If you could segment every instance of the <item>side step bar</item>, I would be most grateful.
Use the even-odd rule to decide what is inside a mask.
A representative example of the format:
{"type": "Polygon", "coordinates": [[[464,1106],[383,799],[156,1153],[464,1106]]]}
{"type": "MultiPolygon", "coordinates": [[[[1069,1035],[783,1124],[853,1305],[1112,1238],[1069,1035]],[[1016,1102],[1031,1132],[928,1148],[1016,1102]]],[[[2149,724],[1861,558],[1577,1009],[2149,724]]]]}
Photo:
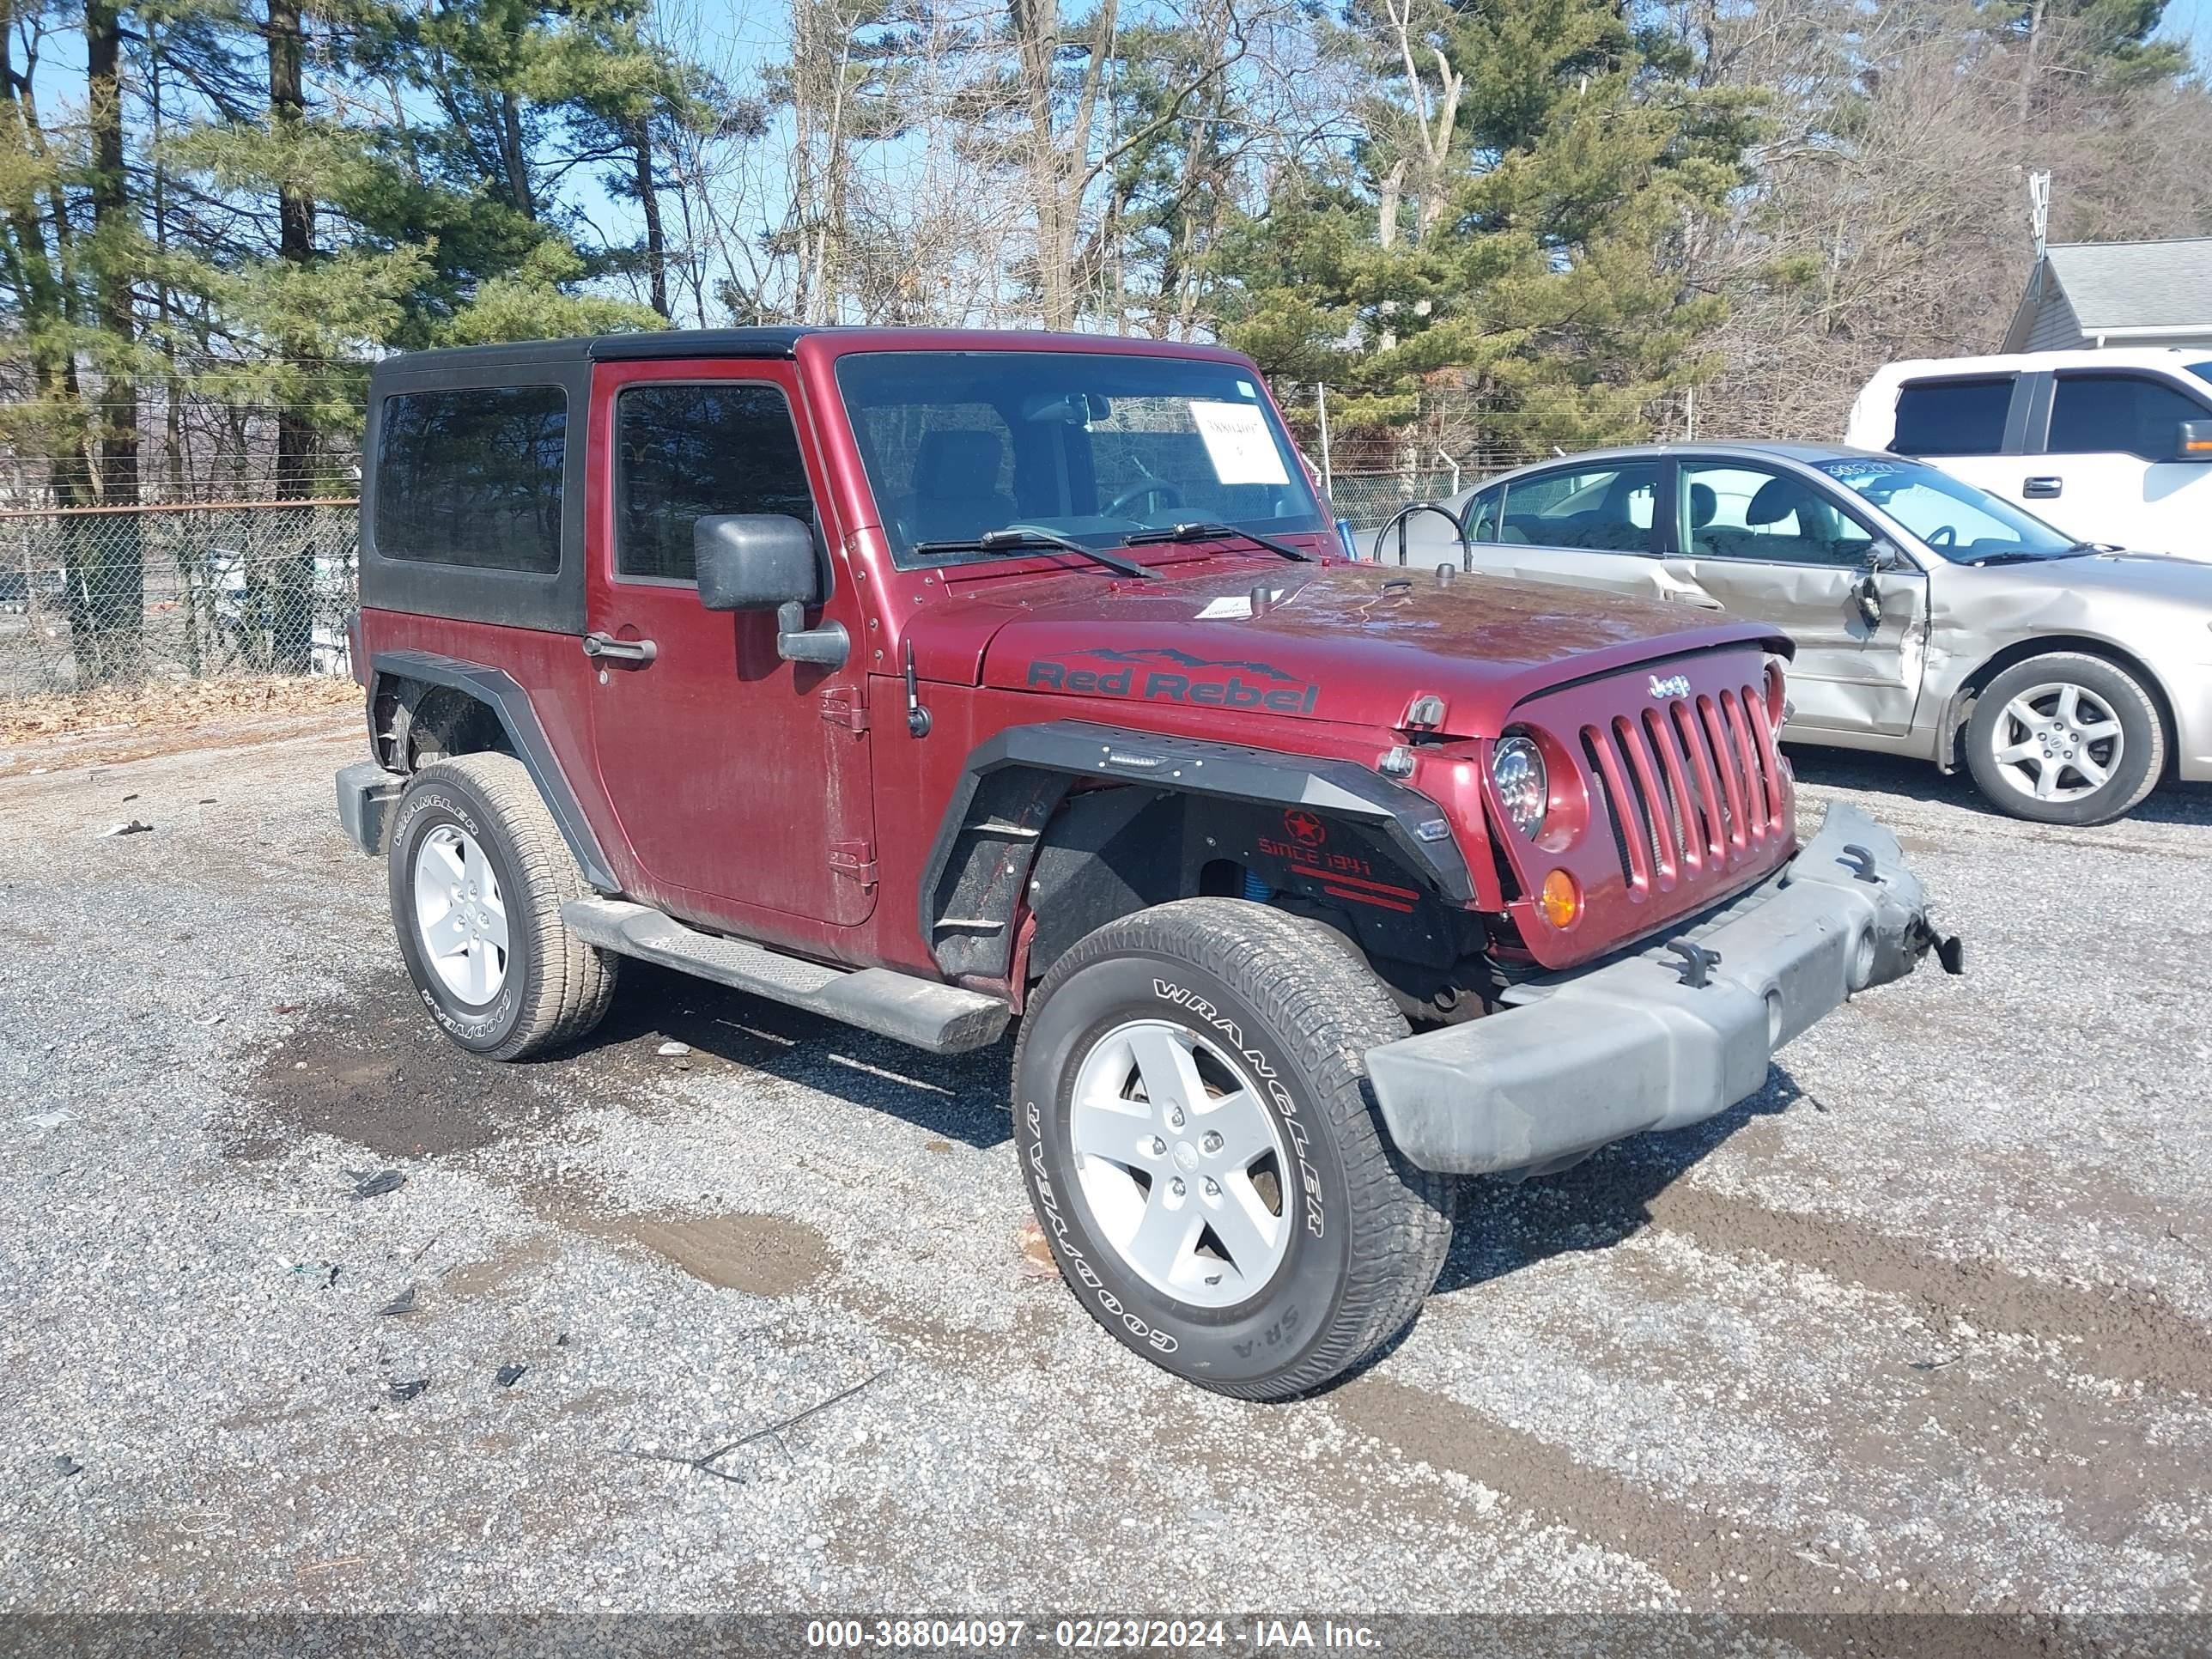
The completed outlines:
{"type": "Polygon", "coordinates": [[[562,919],[580,937],[599,948],[664,965],[938,1053],[958,1053],[988,1046],[998,1039],[1011,1019],[1006,1002],[981,994],[884,969],[841,969],[775,951],[745,941],[701,932],[647,907],[604,898],[582,898],[562,905],[562,919]]]}

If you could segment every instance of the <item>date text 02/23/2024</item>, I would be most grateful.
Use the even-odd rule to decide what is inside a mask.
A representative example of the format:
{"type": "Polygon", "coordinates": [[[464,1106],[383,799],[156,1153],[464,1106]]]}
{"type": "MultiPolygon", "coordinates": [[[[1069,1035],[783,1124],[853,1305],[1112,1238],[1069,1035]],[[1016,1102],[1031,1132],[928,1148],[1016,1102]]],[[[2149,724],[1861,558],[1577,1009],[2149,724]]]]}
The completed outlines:
{"type": "Polygon", "coordinates": [[[809,1648],[830,1650],[1016,1650],[1034,1645],[1077,1651],[1371,1650],[1379,1644],[1376,1634],[1365,1626],[1323,1619],[1175,1620],[1129,1618],[976,1619],[834,1619],[810,1621],[805,1635],[809,1648]]]}

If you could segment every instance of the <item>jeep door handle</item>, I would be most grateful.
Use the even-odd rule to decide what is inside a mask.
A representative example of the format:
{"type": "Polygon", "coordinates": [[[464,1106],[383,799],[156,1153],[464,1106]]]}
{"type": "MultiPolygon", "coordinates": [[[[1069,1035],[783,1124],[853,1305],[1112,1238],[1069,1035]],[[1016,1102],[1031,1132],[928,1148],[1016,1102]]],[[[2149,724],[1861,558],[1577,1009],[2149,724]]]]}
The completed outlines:
{"type": "Polygon", "coordinates": [[[623,662],[643,665],[651,664],[657,657],[657,646],[650,640],[629,641],[620,640],[602,632],[592,632],[584,635],[581,642],[584,653],[595,660],[623,662]]]}
{"type": "Polygon", "coordinates": [[[2027,499],[2054,499],[2062,495],[2063,480],[2056,477],[2029,477],[2024,482],[2022,494],[2027,499]]]}

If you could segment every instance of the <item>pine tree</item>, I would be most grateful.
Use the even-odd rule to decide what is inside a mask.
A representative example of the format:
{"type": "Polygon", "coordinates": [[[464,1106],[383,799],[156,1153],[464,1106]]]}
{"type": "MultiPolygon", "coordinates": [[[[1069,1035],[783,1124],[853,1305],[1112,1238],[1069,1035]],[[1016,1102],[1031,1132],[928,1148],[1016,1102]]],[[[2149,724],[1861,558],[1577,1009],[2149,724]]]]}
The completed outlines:
{"type": "Polygon", "coordinates": [[[1742,149],[1757,128],[1756,99],[1690,88],[1657,38],[1639,39],[1603,0],[1506,0],[1459,9],[1386,0],[1382,15],[1354,11],[1339,48],[1379,73],[1395,73],[1395,95],[1365,112],[1366,136],[1346,178],[1330,185],[1296,179],[1227,245],[1223,259],[1239,291],[1227,333],[1276,374],[1345,389],[1331,412],[1343,426],[1400,426],[1414,417],[1422,385],[1443,380],[1479,397],[1487,437],[1525,448],[1633,439],[1647,434],[1654,406],[1711,369],[1696,345],[1722,315],[1722,301],[1686,286],[1680,252],[1686,228],[1718,210],[1742,176],[1742,149]]]}

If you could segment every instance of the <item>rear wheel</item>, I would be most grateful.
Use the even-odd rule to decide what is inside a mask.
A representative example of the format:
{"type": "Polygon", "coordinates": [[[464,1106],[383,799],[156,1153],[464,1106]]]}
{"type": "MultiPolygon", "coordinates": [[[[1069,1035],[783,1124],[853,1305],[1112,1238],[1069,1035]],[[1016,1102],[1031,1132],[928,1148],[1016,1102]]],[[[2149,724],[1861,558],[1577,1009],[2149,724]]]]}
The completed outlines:
{"type": "Polygon", "coordinates": [[[2152,791],[2163,770],[2165,738],[2161,715],[2148,691],[2135,677],[2105,658],[2058,651],[2026,659],[2002,671],[1979,694],[1967,732],[1968,768],[1984,794],[2002,811],[2031,821],[2071,825],[2099,824],[2125,815],[2152,791]]]}
{"type": "Polygon", "coordinates": [[[581,874],[525,767],[512,756],[485,753],[440,761],[416,772],[400,800],[391,837],[387,877],[395,929],[418,995],[438,1024],[460,1046],[493,1059],[514,1059],[580,1037],[599,1023],[612,995],[617,958],[576,939],[560,917],[560,905],[585,892],[581,874]]]}
{"type": "Polygon", "coordinates": [[[1451,1236],[1446,1182],[1406,1165],[1386,1139],[1364,1079],[1364,1052],[1407,1030],[1374,976],[1315,927],[1257,903],[1200,898],[1158,907],[1106,925],[1060,957],[1030,1001],[1014,1058],[1016,1146],[1042,1227],[1077,1298],[1118,1340],[1166,1370],[1224,1393],[1252,1399],[1285,1398],[1318,1389],[1360,1363],[1408,1322],[1436,1279],[1451,1236]]]}

